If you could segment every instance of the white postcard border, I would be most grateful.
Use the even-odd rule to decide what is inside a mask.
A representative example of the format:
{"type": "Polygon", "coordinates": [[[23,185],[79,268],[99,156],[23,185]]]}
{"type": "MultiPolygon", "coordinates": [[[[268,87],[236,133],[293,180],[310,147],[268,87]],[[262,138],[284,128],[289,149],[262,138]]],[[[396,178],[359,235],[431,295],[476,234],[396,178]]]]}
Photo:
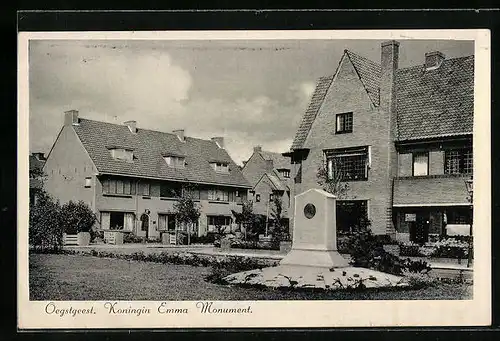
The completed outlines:
{"type": "Polygon", "coordinates": [[[490,30],[365,30],[323,31],[224,31],[92,32],[20,32],[18,36],[18,230],[18,329],[123,328],[180,328],[195,327],[199,328],[218,327],[225,328],[248,327],[364,327],[387,326],[470,326],[489,325],[491,321],[491,196],[490,105],[490,30]],[[475,40],[475,49],[474,160],[474,227],[479,232],[474,234],[474,280],[473,299],[461,301],[336,301],[214,301],[214,305],[226,308],[251,308],[251,313],[233,314],[204,314],[199,311],[196,301],[167,302],[167,306],[189,309],[189,314],[169,315],[156,313],[162,302],[140,301],[117,301],[121,308],[150,309],[152,314],[140,314],[114,315],[108,314],[102,301],[62,301],[54,302],[59,308],[88,309],[93,306],[97,313],[73,316],[69,313],[62,317],[46,313],[49,301],[29,301],[28,250],[29,184],[28,180],[29,126],[28,42],[35,39],[67,40],[90,39],[192,40],[265,39],[437,39],[475,40]]]}

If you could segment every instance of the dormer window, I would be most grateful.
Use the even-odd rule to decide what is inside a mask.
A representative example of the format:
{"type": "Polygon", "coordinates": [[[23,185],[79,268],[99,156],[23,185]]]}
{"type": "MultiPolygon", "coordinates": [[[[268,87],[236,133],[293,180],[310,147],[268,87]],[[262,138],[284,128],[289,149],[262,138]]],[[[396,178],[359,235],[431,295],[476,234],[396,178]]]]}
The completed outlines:
{"type": "Polygon", "coordinates": [[[186,157],[180,156],[164,156],[164,159],[168,166],[174,168],[185,168],[186,163],[185,158],[186,157]]]}
{"type": "Polygon", "coordinates": [[[229,164],[224,162],[212,162],[211,164],[214,170],[219,173],[228,173],[229,171],[229,164]]]}
{"type": "Polygon", "coordinates": [[[288,169],[282,168],[284,169],[278,169],[278,171],[283,178],[289,178],[290,176],[290,170],[288,169]]]}
{"type": "Polygon", "coordinates": [[[133,162],[133,158],[134,158],[132,149],[122,148],[117,147],[113,147],[109,149],[111,154],[111,157],[116,160],[126,161],[129,162],[133,162]]]}

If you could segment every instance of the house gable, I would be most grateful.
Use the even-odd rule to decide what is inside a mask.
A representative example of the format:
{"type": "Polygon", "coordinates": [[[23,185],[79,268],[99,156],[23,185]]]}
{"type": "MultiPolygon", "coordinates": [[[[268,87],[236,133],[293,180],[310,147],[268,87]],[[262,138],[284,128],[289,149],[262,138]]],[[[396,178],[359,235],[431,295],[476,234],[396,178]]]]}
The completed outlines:
{"type": "Polygon", "coordinates": [[[48,156],[43,169],[47,177],[44,186],[48,193],[57,198],[63,203],[67,202],[71,200],[76,201],[82,200],[92,207],[95,199],[94,193],[96,168],[84,147],[79,139],[72,126],[65,125],[61,130],[48,156]],[[86,178],[92,178],[92,184],[90,188],[86,186],[86,178]]]}
{"type": "Polygon", "coordinates": [[[345,53],[340,64],[334,79],[327,92],[320,108],[305,140],[304,144],[304,148],[330,148],[341,143],[347,146],[352,145],[353,140],[357,140],[365,134],[364,130],[372,125],[371,123],[375,107],[350,58],[347,58],[345,53]],[[353,132],[349,134],[343,134],[341,138],[336,139],[335,128],[337,114],[347,113],[348,112],[353,112],[353,132]]]}
{"type": "Polygon", "coordinates": [[[245,164],[242,170],[243,176],[245,177],[252,187],[255,187],[261,178],[267,171],[267,162],[262,156],[259,152],[254,152],[250,158],[245,164]]]}

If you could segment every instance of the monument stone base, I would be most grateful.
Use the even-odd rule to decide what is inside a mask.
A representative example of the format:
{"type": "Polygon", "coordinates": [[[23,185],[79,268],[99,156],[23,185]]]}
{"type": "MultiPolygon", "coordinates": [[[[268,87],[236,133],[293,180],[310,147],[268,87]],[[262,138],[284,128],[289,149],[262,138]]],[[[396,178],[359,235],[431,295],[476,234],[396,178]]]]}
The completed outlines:
{"type": "Polygon", "coordinates": [[[301,249],[293,249],[285,256],[285,257],[280,263],[280,265],[292,265],[305,266],[325,268],[338,268],[345,267],[349,266],[349,262],[336,251],[335,250],[301,249]]]}

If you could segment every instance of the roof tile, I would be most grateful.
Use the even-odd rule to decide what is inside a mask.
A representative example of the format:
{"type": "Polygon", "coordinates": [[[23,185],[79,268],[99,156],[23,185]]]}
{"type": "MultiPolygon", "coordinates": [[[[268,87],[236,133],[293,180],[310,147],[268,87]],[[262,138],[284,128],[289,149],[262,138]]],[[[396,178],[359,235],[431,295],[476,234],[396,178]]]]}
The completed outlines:
{"type": "Polygon", "coordinates": [[[170,180],[188,181],[198,183],[204,183],[250,187],[239,168],[233,161],[225,149],[220,149],[214,141],[185,137],[185,142],[181,142],[174,134],[142,129],[138,129],[137,133],[131,133],[127,126],[85,119],[80,119],[80,124],[73,127],[100,173],[124,174],[131,176],[156,178],[170,180]],[[113,159],[106,145],[126,146],[132,149],[134,154],[134,162],[128,162],[113,159]],[[176,155],[186,155],[186,167],[182,169],[172,168],[168,166],[162,156],[167,154],[176,155]],[[226,161],[229,165],[229,174],[216,173],[210,165],[209,160],[226,161]]]}
{"type": "MultiPolygon", "coordinates": [[[[473,127],[474,85],[474,56],[468,56],[444,60],[439,68],[432,70],[425,70],[423,65],[397,69],[395,82],[397,115],[397,140],[406,140],[466,134],[472,133],[473,127]]],[[[333,76],[319,78],[308,108],[304,114],[291,148],[292,150],[302,148],[308,134],[333,80],[333,76]]],[[[345,53],[351,61],[359,76],[361,81],[374,105],[379,106],[380,65],[346,49],[345,53]]]]}

